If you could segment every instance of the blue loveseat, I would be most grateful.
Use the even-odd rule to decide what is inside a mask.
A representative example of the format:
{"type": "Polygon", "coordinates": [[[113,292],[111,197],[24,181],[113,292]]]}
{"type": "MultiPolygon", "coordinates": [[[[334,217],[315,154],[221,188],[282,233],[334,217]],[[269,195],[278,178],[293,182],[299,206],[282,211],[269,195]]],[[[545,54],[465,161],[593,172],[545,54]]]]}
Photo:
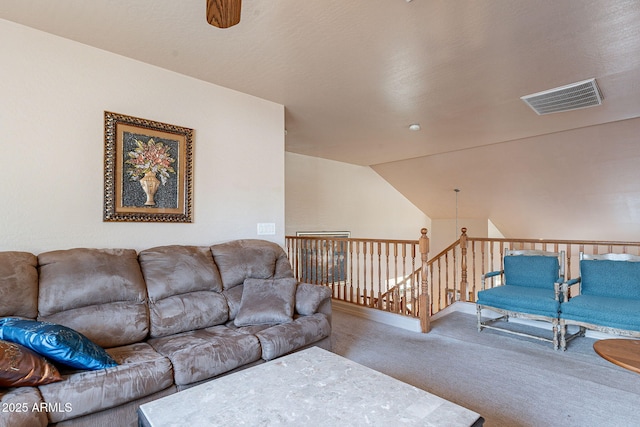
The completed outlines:
{"type": "Polygon", "coordinates": [[[580,276],[566,282],[563,286],[564,301],[560,307],[560,336],[561,346],[564,351],[568,340],[584,334],[586,328],[603,332],[634,337],[640,337],[640,257],[626,254],[611,254],[589,255],[580,252],[580,276]],[[579,331],[572,335],[567,336],[567,325],[575,325],[579,326],[579,331]],[[569,289],[571,285],[579,285],[579,291],[577,295],[570,298],[569,289]]]}
{"type": "Polygon", "coordinates": [[[558,313],[560,309],[560,292],[561,286],[564,281],[564,252],[552,252],[537,250],[507,250],[503,259],[503,270],[491,272],[482,276],[482,290],[478,292],[478,298],[476,302],[478,331],[484,328],[496,329],[553,343],[554,349],[558,349],[558,313]],[[525,318],[550,322],[552,326],[552,338],[534,335],[494,326],[497,322],[508,321],[509,317],[525,318]],[[500,286],[487,288],[486,278],[504,277],[504,283],[500,286]],[[497,318],[482,320],[482,312],[485,308],[503,315],[497,318]]]}

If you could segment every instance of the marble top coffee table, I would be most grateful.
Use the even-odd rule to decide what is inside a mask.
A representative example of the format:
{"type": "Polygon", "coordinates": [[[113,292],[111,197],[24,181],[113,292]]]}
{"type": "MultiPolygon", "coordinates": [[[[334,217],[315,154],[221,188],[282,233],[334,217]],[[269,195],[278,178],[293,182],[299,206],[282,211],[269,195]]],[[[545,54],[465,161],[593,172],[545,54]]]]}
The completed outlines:
{"type": "Polygon", "coordinates": [[[481,426],[484,420],[478,414],[458,405],[317,347],[313,347],[220,378],[140,406],[139,411],[139,425],[150,427],[189,426],[365,426],[481,426]]]}

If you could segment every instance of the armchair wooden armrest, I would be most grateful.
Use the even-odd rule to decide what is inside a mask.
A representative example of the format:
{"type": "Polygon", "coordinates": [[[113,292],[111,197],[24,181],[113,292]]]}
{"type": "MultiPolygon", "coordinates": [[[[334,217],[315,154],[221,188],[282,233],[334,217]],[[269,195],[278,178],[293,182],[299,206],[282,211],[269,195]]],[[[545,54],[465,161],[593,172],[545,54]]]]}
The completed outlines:
{"type": "Polygon", "coordinates": [[[577,284],[581,282],[581,277],[577,277],[569,280],[562,283],[562,286],[563,302],[565,302],[569,300],[569,287],[573,285],[577,284]]]}
{"type": "Polygon", "coordinates": [[[503,274],[504,270],[498,270],[500,271],[495,271],[486,273],[481,276],[481,282],[482,290],[484,290],[486,289],[485,284],[486,278],[489,278],[503,274]]]}

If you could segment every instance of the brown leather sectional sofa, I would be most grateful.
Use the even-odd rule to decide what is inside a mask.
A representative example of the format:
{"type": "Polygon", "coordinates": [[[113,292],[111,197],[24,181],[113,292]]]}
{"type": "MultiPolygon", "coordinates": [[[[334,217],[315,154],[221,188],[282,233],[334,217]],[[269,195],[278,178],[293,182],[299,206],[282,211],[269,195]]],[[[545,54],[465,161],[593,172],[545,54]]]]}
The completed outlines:
{"type": "Polygon", "coordinates": [[[331,291],[325,287],[295,282],[286,254],[277,244],[261,240],[238,240],[207,247],[185,246],[165,246],[138,251],[127,249],[72,249],[46,252],[38,255],[22,252],[0,252],[0,316],[49,322],[71,328],[106,350],[119,366],[95,370],[80,370],[55,363],[63,380],[41,385],[0,388],[0,426],[77,425],[136,425],[138,405],[233,371],[257,364],[312,345],[330,349],[331,321],[331,291]]]}

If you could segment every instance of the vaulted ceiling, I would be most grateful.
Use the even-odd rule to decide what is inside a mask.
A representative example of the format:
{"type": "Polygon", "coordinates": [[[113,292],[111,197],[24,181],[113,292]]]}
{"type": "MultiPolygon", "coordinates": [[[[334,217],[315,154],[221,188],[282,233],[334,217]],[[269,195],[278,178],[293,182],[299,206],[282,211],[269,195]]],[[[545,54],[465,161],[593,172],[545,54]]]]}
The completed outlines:
{"type": "Polygon", "coordinates": [[[491,219],[505,235],[514,237],[640,240],[640,1],[626,0],[243,0],[240,24],[223,30],[206,23],[205,0],[3,0],[0,4],[0,17],[60,36],[286,105],[286,151],[371,167],[434,220],[454,217],[454,189],[459,187],[459,217],[491,219]],[[605,100],[599,107],[538,116],[519,97],[595,77],[605,100]],[[409,131],[411,123],[420,123],[421,131],[409,131]]]}

